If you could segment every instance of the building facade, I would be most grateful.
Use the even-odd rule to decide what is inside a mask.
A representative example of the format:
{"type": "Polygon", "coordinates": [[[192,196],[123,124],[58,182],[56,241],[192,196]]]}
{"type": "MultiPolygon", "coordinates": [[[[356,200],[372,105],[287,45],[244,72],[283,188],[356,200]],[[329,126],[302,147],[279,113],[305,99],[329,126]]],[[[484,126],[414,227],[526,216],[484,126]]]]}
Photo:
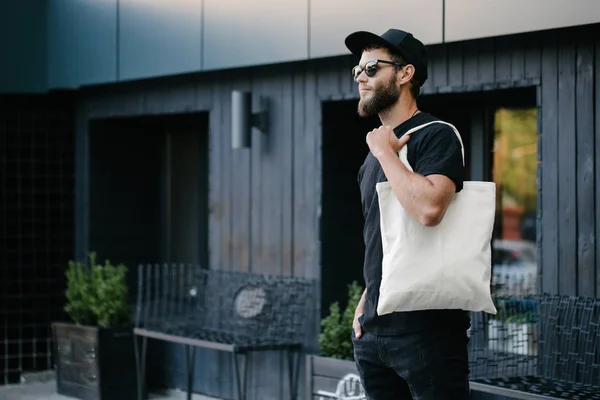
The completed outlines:
{"type": "MultiPolygon", "coordinates": [[[[358,61],[344,50],[343,38],[358,29],[381,33],[392,26],[411,31],[429,47],[429,76],[419,99],[419,107],[455,124],[464,136],[469,179],[495,180],[499,188],[497,228],[494,237],[494,281],[508,294],[548,292],[596,298],[600,296],[600,249],[597,242],[600,164],[596,162],[600,131],[600,4],[592,0],[481,3],[475,0],[424,0],[382,1],[368,6],[357,1],[295,0],[287,3],[264,0],[253,2],[202,0],[155,1],[111,0],[95,1],[19,1],[2,7],[4,55],[11,61],[0,66],[0,90],[5,107],[0,115],[5,138],[3,178],[5,195],[3,216],[14,218],[5,231],[6,282],[53,282],[47,297],[54,301],[27,305],[24,299],[37,289],[23,285],[11,295],[18,313],[32,316],[7,323],[4,338],[17,362],[4,370],[5,383],[27,369],[51,368],[51,349],[36,347],[51,341],[43,325],[60,316],[61,283],[67,261],[91,251],[134,268],[138,263],[191,262],[212,268],[309,277],[318,280],[320,288],[306,348],[315,353],[320,319],[333,301],[344,301],[346,283],[361,281],[362,219],[356,176],[367,150],[363,137],[378,121],[356,117],[357,91],[349,71],[358,61]],[[232,91],[250,91],[253,111],[267,111],[269,124],[265,130],[253,129],[248,147],[234,148],[232,141],[232,91]],[[65,229],[56,248],[52,217],[65,229]],[[39,158],[44,151],[43,173],[27,167],[39,158]],[[34,325],[41,332],[27,337],[27,326],[34,325]],[[30,248],[41,253],[39,258],[27,259],[30,248]],[[24,234],[37,238],[25,243],[24,234]],[[518,281],[518,288],[503,284],[518,281]],[[22,344],[33,346],[30,354],[22,344]]],[[[251,399],[285,399],[285,357],[272,353],[254,358],[250,367],[251,399]]],[[[209,350],[199,352],[195,390],[215,396],[231,396],[231,364],[227,358],[209,350]]],[[[157,378],[169,386],[184,386],[183,362],[176,347],[156,348],[157,378]]]]}

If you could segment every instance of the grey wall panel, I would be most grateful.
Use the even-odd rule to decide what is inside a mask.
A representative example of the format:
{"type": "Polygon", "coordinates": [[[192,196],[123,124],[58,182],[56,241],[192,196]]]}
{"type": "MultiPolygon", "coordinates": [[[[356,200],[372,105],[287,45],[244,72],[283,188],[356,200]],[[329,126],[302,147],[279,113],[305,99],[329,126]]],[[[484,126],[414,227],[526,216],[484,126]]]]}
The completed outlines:
{"type": "Polygon", "coordinates": [[[344,38],[350,33],[357,30],[365,30],[380,34],[389,28],[403,29],[412,33],[426,44],[442,43],[443,0],[392,0],[378,1],[376,6],[360,0],[311,0],[310,5],[310,57],[314,58],[334,55],[349,54],[344,44],[344,38]]]}
{"type": "Polygon", "coordinates": [[[205,26],[203,44],[203,67],[207,70],[272,63],[303,59],[308,58],[308,9],[307,0],[290,0],[285,2],[273,0],[238,1],[234,3],[217,0],[204,0],[205,26]]]}
{"type": "Polygon", "coordinates": [[[119,80],[127,80],[198,71],[201,69],[202,4],[202,0],[176,0],[166,1],[144,0],[119,0],[119,80]]]}
{"type": "Polygon", "coordinates": [[[561,0],[514,0],[492,1],[470,0],[445,0],[445,41],[455,41],[503,35],[549,29],[595,23],[600,22],[600,2],[596,0],[573,0],[569,1],[561,0]]]}
{"type": "Polygon", "coordinates": [[[2,60],[0,64],[0,93],[27,93],[44,91],[46,84],[45,79],[46,49],[44,37],[46,22],[46,2],[37,0],[5,1],[0,2],[0,56],[2,60]]]}
{"type": "Polygon", "coordinates": [[[48,27],[47,32],[48,54],[47,78],[49,88],[60,88],[109,82],[114,82],[116,78],[117,20],[117,0],[49,0],[48,7],[48,27]]]}

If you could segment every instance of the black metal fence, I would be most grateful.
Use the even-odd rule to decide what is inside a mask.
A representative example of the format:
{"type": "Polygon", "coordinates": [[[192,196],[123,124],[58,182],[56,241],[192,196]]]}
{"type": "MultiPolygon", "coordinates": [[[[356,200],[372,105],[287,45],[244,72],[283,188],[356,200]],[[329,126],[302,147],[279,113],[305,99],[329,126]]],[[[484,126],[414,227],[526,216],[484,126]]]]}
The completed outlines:
{"type": "Polygon", "coordinates": [[[600,299],[584,298],[544,294],[540,296],[508,297],[496,299],[498,314],[494,316],[478,313],[472,315],[469,350],[471,377],[473,381],[561,398],[570,399],[581,398],[600,399],[600,299]]]}
{"type": "Polygon", "coordinates": [[[63,310],[65,282],[64,271],[72,254],[74,234],[73,230],[74,172],[75,148],[73,95],[56,93],[51,95],[0,95],[0,330],[0,385],[19,383],[25,373],[52,369],[54,361],[50,323],[66,318],[63,310]]]}

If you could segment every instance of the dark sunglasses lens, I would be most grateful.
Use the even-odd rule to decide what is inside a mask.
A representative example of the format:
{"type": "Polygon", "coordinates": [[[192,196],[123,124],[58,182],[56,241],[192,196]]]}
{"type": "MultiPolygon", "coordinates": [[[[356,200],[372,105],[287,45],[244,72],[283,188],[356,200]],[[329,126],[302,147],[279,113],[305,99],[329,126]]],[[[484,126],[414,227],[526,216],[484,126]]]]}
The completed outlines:
{"type": "Polygon", "coordinates": [[[377,71],[377,63],[375,62],[368,62],[365,66],[365,72],[368,77],[374,77],[377,71]]]}
{"type": "Polygon", "coordinates": [[[377,62],[375,61],[369,61],[365,66],[363,69],[360,65],[358,65],[354,67],[353,66],[352,73],[354,80],[358,80],[358,78],[363,71],[364,71],[367,76],[370,77],[374,77],[377,71],[377,62]]]}

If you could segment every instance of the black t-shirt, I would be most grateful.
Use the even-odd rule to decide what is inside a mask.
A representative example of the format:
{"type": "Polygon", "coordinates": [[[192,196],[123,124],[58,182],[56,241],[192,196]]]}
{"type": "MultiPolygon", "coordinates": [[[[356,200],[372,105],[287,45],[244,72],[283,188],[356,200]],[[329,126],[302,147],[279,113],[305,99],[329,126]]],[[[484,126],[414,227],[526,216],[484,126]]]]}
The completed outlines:
{"type": "MultiPolygon", "coordinates": [[[[364,308],[364,314],[359,320],[366,331],[378,335],[393,335],[427,329],[436,326],[454,324],[459,328],[468,328],[470,320],[468,312],[460,310],[430,310],[407,312],[398,312],[381,316],[376,313],[382,272],[382,262],[383,256],[380,229],[380,215],[376,187],[376,183],[388,181],[379,162],[369,151],[358,175],[364,219],[364,231],[365,255],[363,271],[367,289],[367,295],[364,308]]],[[[462,160],[461,145],[452,128],[445,124],[435,123],[413,132],[407,146],[407,159],[414,172],[424,176],[435,174],[445,175],[455,183],[457,192],[463,189],[464,169],[462,160]]],[[[412,128],[438,119],[427,113],[420,112],[394,129],[395,135],[399,137],[412,128]]]]}

